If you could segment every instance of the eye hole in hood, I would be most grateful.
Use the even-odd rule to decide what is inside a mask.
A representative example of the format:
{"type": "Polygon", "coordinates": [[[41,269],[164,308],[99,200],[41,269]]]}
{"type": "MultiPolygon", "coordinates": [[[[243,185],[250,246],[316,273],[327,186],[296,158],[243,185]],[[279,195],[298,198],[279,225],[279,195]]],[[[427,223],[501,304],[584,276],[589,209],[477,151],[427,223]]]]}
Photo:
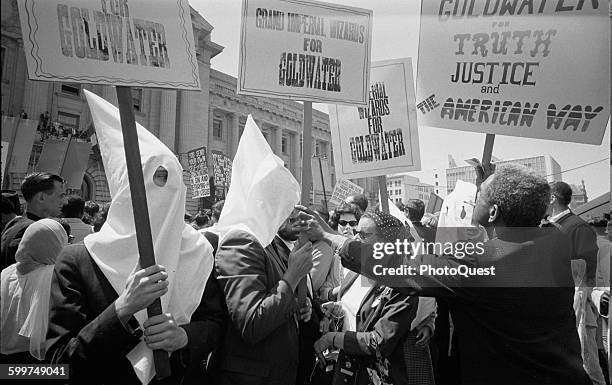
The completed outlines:
{"type": "Polygon", "coordinates": [[[156,185],[160,187],[164,187],[166,185],[168,178],[168,172],[163,166],[159,166],[156,170],[153,176],[153,181],[156,185]]]}

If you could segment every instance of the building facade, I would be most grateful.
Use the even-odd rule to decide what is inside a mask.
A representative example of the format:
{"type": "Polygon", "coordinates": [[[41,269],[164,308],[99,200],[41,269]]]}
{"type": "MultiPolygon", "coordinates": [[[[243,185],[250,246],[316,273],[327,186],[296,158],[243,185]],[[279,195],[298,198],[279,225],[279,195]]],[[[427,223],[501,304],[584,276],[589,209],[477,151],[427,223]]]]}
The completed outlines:
{"type": "MultiPolygon", "coordinates": [[[[252,115],[275,154],[282,158],[297,180],[301,181],[301,163],[303,106],[295,101],[237,95],[237,79],[211,68],[211,59],[223,51],[223,47],[210,40],[213,28],[198,12],[190,9],[201,85],[201,91],[166,90],[147,88],[133,88],[133,102],[136,120],[154,134],[179,157],[184,169],[187,170],[187,152],[193,149],[206,146],[209,168],[212,172],[211,152],[219,152],[233,159],[248,115],[252,115]]],[[[1,1],[2,42],[2,115],[20,116],[38,120],[48,120],[56,127],[68,128],[84,137],[93,131],[92,121],[83,92],[85,88],[118,105],[115,90],[112,86],[32,81],[28,78],[16,0],[1,1]]],[[[311,204],[322,209],[325,196],[329,201],[335,182],[328,114],[313,109],[313,154],[328,161],[331,185],[312,191],[311,204]]],[[[94,140],[81,190],[70,191],[99,202],[109,202],[110,196],[99,151],[94,140]]],[[[211,192],[213,197],[202,200],[191,198],[189,174],[186,170],[183,177],[188,189],[187,211],[192,212],[224,197],[227,188],[218,186],[211,192]]],[[[28,172],[39,169],[38,160],[44,144],[44,135],[37,133],[31,156],[28,172]]],[[[25,173],[13,173],[9,172],[4,187],[18,190],[25,173]]],[[[355,180],[365,188],[369,200],[377,198],[375,182],[371,180],[355,180]]],[[[313,173],[320,178],[318,169],[313,173]]]]}
{"type": "MultiPolygon", "coordinates": [[[[550,182],[561,180],[561,168],[558,162],[548,154],[538,156],[507,160],[501,160],[495,159],[491,162],[498,166],[506,164],[519,164],[532,170],[538,175],[544,177],[550,182]]],[[[468,165],[456,167],[456,164],[449,162],[449,168],[446,169],[446,188],[448,193],[453,191],[458,180],[460,180],[474,184],[476,181],[476,173],[473,167],[468,165]]]]}
{"type": "Polygon", "coordinates": [[[390,200],[395,203],[405,203],[411,199],[418,199],[424,202],[425,206],[427,206],[431,192],[435,192],[435,186],[420,182],[419,178],[407,175],[396,175],[387,177],[387,192],[390,200]]]}

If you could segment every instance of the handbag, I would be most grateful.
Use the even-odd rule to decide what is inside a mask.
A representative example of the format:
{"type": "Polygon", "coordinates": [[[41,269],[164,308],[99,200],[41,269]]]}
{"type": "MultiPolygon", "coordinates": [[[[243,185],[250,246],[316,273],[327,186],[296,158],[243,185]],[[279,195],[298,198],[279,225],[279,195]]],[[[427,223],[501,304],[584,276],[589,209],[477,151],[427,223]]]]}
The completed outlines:
{"type": "Polygon", "coordinates": [[[332,385],[357,385],[358,381],[359,373],[361,369],[361,360],[357,357],[351,356],[345,353],[343,349],[339,352],[334,371],[332,385]]]}

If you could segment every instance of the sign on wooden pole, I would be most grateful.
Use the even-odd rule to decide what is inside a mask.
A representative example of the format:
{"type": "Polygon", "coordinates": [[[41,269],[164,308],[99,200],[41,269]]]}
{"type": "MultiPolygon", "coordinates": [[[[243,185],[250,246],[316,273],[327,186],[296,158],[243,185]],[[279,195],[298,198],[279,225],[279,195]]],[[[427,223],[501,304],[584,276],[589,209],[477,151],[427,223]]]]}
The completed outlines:
{"type": "Polygon", "coordinates": [[[421,170],[417,119],[412,66],[410,58],[373,62],[370,71],[370,80],[369,99],[366,107],[329,105],[330,127],[334,151],[336,174],[339,179],[353,179],[421,170]]]}
{"type": "MultiPolygon", "coordinates": [[[[123,86],[117,86],[118,107],[120,114],[126,161],[135,225],[139,256],[139,263],[141,268],[146,268],[155,264],[155,257],[145,188],[135,119],[133,108],[132,92],[131,87],[123,86]]],[[[160,379],[170,376],[171,372],[168,352],[161,350],[153,350],[154,357],[156,377],[160,379]]],[[[156,298],[147,308],[147,313],[149,317],[162,314],[162,307],[160,298],[156,298]]]]}
{"type": "Polygon", "coordinates": [[[309,0],[243,0],[241,24],[239,66],[237,89],[238,94],[320,102],[364,105],[367,101],[371,41],[372,11],[343,5],[309,0]]]}
{"type": "MultiPolygon", "coordinates": [[[[68,3],[62,0],[18,0],[19,12],[29,78],[35,80],[74,82],[112,85],[116,85],[130,188],[132,200],[140,262],[141,268],[155,264],[155,259],[134,114],[131,86],[195,90],[201,90],[197,59],[190,16],[191,11],[187,0],[157,0],[153,8],[148,0],[99,1],[91,0],[72,0],[68,3]]],[[[154,354],[156,374],[159,379],[170,376],[169,356],[165,351],[155,350],[154,354]]],[[[158,298],[147,310],[149,316],[162,314],[161,302],[158,298]]]]}
{"type": "Polygon", "coordinates": [[[418,71],[417,104],[419,125],[483,133],[601,145],[610,114],[609,27],[609,1],[575,2],[571,4],[567,1],[540,1],[535,8],[532,1],[474,1],[422,0],[418,71]]]}

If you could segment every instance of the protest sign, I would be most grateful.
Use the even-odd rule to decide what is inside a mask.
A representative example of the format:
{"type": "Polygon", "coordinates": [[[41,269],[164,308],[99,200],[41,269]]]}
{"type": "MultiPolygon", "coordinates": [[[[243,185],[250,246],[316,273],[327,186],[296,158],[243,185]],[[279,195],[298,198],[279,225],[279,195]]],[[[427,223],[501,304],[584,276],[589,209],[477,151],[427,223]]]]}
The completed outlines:
{"type": "MultiPolygon", "coordinates": [[[[26,173],[28,169],[29,161],[36,134],[36,129],[39,121],[14,117],[2,116],[1,130],[2,150],[2,177],[5,178],[5,173],[26,173]]],[[[8,177],[2,183],[8,182],[8,177]]],[[[8,188],[7,184],[4,188],[8,188]]]]}
{"type": "Polygon", "coordinates": [[[232,160],[228,157],[218,151],[214,151],[210,154],[212,155],[213,169],[214,183],[215,187],[227,187],[230,185],[232,168],[232,160]]]}
{"type": "Polygon", "coordinates": [[[443,203],[443,198],[442,198],[433,192],[431,192],[428,201],[427,206],[425,212],[433,214],[434,213],[440,211],[443,203]]]}
{"type": "Polygon", "coordinates": [[[37,171],[46,172],[53,174],[60,174],[65,161],[70,141],[68,138],[59,138],[53,139],[49,138],[44,142],[37,166],[37,171]]]}
{"type": "Polygon", "coordinates": [[[39,80],[171,88],[201,90],[190,15],[190,8],[187,0],[171,0],[155,1],[154,8],[148,0],[103,1],[85,0],[26,0],[18,2],[27,64],[30,79],[39,80]]]}
{"type": "Polygon", "coordinates": [[[88,142],[75,140],[71,138],[61,138],[57,139],[48,139],[44,142],[42,151],[37,164],[37,170],[59,175],[65,180],[65,187],[68,189],[80,189],[82,185],[85,172],[88,165],[89,155],[91,151],[91,144],[88,142]]]}
{"type": "Polygon", "coordinates": [[[72,140],[67,150],[65,161],[60,174],[65,181],[65,187],[68,189],[81,189],[85,173],[88,166],[89,157],[91,150],[91,143],[83,141],[72,140]]]}
{"type": "Polygon", "coordinates": [[[364,188],[350,181],[346,180],[339,180],[336,184],[329,203],[333,206],[337,206],[338,205],[345,200],[348,196],[352,195],[363,194],[364,188]]]}
{"type": "Polygon", "coordinates": [[[191,176],[192,198],[195,199],[210,196],[210,187],[207,163],[206,160],[206,147],[202,147],[189,151],[188,152],[188,163],[191,176]]]}
{"type": "Polygon", "coordinates": [[[460,241],[474,240],[482,240],[485,235],[484,230],[471,224],[474,211],[474,203],[477,191],[476,185],[460,180],[458,180],[454,190],[444,199],[440,212],[437,226],[436,237],[436,243],[444,243],[448,242],[453,243],[460,241]]]}
{"type": "Polygon", "coordinates": [[[337,177],[341,179],[351,179],[420,170],[420,157],[411,58],[371,63],[370,86],[368,106],[363,108],[333,105],[329,106],[330,125],[337,177]]]}
{"type": "Polygon", "coordinates": [[[371,42],[372,11],[340,5],[307,0],[243,0],[239,62],[238,93],[250,95],[311,101],[364,105],[367,100],[371,42]]]}
{"type": "Polygon", "coordinates": [[[417,95],[418,118],[421,125],[476,132],[592,144],[601,144],[609,116],[609,58],[610,52],[608,2],[599,2],[529,1],[474,0],[468,1],[428,0],[422,2],[417,95]]]}

